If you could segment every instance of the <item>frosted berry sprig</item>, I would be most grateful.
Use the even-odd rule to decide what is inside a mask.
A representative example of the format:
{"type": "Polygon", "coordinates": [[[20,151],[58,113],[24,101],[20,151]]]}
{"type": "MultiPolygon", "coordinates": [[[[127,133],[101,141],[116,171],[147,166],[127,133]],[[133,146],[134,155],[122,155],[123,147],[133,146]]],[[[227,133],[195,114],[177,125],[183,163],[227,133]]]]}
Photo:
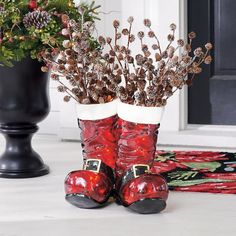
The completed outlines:
{"type": "Polygon", "coordinates": [[[152,29],[152,22],[148,19],[144,19],[144,24],[148,31],[146,36],[144,31],[139,31],[136,37],[132,31],[134,18],[128,17],[128,28],[120,28],[120,23],[117,19],[113,21],[113,25],[115,32],[114,38],[107,37],[106,39],[100,35],[99,42],[102,46],[104,50],[110,51],[104,56],[112,61],[116,72],[120,75],[123,82],[117,87],[117,94],[121,101],[130,104],[142,106],[154,107],[165,106],[167,101],[174,93],[185,85],[191,85],[195,75],[202,72],[202,63],[210,64],[212,59],[209,53],[212,48],[212,43],[207,43],[204,49],[200,47],[192,50],[192,42],[196,36],[195,32],[188,33],[188,43],[181,39],[176,40],[177,46],[174,47],[176,26],[173,22],[170,26],[170,33],[167,37],[168,43],[166,48],[162,49],[156,33],[152,29]],[[131,50],[131,44],[134,44],[135,42],[140,44],[140,52],[135,54],[131,50]],[[151,43],[149,44],[145,43],[148,39],[151,43]]]}
{"type": "Polygon", "coordinates": [[[66,103],[72,99],[81,104],[98,104],[110,102],[116,98],[116,92],[118,85],[121,81],[120,76],[114,76],[114,70],[111,66],[113,62],[110,60],[106,60],[102,55],[101,47],[92,36],[94,29],[94,23],[92,22],[79,23],[74,20],[69,20],[68,24],[61,32],[67,39],[63,41],[63,48],[60,52],[58,58],[52,58],[50,54],[46,54],[44,57],[48,67],[52,70],[51,78],[59,83],[58,90],[60,92],[66,93],[64,100],[66,103]]]}

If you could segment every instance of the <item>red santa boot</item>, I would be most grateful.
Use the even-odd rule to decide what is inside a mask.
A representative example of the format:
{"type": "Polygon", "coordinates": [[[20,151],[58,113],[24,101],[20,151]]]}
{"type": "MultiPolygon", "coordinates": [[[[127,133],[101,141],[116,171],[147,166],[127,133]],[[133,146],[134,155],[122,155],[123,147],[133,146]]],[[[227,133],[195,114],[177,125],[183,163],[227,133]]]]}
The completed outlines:
{"type": "Polygon", "coordinates": [[[116,111],[117,109],[117,105],[116,101],[104,104],[78,105],[78,121],[81,129],[82,149],[83,149],[84,165],[83,170],[72,171],[65,179],[65,184],[66,200],[70,203],[80,208],[95,208],[103,206],[108,200],[113,190],[114,184],[114,169],[117,156],[117,138],[115,132],[115,127],[117,119],[116,111]]]}
{"type": "Polygon", "coordinates": [[[168,195],[168,189],[167,184],[164,178],[150,171],[152,167],[156,148],[156,144],[159,125],[163,112],[163,108],[142,107],[133,105],[126,104],[119,102],[118,107],[118,116],[119,118],[118,123],[121,129],[120,137],[118,143],[118,158],[116,164],[116,188],[119,201],[123,206],[127,207],[136,212],[144,214],[157,213],[163,210],[166,206],[166,202],[168,195]]]}

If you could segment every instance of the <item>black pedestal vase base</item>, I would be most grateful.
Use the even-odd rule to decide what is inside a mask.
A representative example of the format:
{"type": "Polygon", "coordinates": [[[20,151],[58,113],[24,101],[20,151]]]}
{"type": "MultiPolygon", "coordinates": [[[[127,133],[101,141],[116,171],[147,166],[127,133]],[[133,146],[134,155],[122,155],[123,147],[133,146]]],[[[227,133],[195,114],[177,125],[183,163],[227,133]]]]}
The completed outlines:
{"type": "Polygon", "coordinates": [[[4,152],[0,157],[0,178],[29,178],[41,176],[45,175],[49,173],[49,169],[47,165],[45,165],[43,161],[39,155],[34,151],[31,145],[32,136],[38,129],[38,125],[28,124],[23,125],[5,125],[0,126],[0,131],[4,136],[6,140],[6,148],[4,152]]]}

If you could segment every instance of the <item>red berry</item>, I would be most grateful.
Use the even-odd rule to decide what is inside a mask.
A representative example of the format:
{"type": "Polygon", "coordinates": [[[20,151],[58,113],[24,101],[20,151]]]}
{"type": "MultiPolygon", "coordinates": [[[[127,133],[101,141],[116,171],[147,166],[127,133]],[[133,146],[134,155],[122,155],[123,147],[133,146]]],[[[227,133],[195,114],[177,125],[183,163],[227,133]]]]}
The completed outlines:
{"type": "Polygon", "coordinates": [[[30,10],[33,10],[37,8],[37,0],[29,0],[29,2],[28,6],[30,10]]]}

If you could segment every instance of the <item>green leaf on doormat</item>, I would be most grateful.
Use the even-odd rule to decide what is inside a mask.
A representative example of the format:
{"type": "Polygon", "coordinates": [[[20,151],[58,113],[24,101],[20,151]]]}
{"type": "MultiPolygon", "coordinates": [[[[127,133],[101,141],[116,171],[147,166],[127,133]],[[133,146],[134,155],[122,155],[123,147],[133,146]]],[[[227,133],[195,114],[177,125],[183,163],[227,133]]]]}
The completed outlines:
{"type": "Polygon", "coordinates": [[[215,170],[221,166],[222,165],[218,162],[199,162],[201,163],[195,162],[182,162],[181,164],[185,165],[193,169],[201,170],[202,169],[206,169],[210,171],[210,172],[214,172],[215,170]]]}
{"type": "Polygon", "coordinates": [[[217,183],[230,182],[234,182],[234,180],[230,180],[216,179],[212,179],[208,178],[210,179],[204,179],[190,180],[186,181],[180,180],[175,180],[168,183],[168,186],[177,187],[189,186],[201,184],[206,183],[217,183]]]}

